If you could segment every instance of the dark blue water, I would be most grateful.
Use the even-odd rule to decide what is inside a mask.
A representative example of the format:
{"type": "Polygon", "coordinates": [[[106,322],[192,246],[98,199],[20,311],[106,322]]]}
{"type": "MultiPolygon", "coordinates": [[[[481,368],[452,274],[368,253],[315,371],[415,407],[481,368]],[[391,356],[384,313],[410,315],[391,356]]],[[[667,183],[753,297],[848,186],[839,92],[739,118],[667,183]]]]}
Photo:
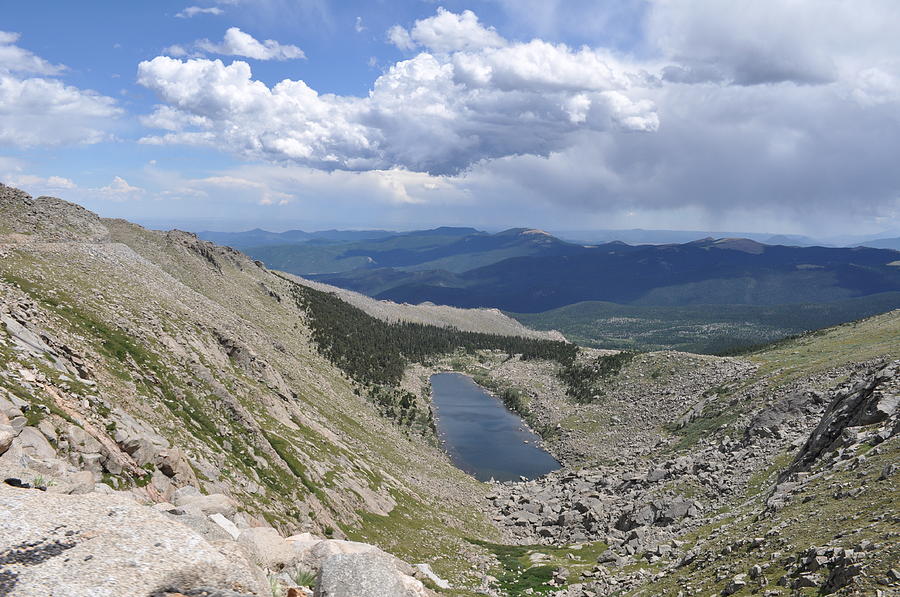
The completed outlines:
{"type": "Polygon", "coordinates": [[[503,404],[480,387],[468,376],[455,373],[440,373],[431,376],[432,394],[438,433],[453,463],[462,470],[483,481],[493,478],[497,480],[517,480],[520,476],[534,478],[560,468],[560,463],[538,446],[539,437],[527,429],[520,417],[507,410],[503,404]]]}

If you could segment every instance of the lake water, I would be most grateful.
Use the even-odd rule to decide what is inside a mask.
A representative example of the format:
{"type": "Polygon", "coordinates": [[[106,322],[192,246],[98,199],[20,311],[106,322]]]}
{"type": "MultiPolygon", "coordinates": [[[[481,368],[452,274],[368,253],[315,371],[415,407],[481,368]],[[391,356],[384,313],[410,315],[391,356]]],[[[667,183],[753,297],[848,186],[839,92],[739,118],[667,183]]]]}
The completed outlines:
{"type": "Polygon", "coordinates": [[[453,463],[462,470],[483,481],[493,478],[498,481],[518,480],[520,476],[535,478],[559,468],[561,464],[539,446],[540,437],[528,430],[519,416],[507,410],[500,400],[490,395],[468,376],[456,373],[439,373],[431,377],[432,395],[438,433],[453,463]]]}

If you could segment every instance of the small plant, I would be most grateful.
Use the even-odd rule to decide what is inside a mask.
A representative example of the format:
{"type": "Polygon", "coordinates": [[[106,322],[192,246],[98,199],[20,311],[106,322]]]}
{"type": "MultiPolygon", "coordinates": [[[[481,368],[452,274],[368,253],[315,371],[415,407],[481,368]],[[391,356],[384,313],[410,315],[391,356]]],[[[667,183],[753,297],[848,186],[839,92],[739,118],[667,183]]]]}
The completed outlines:
{"type": "Polygon", "coordinates": [[[308,587],[310,588],[314,586],[316,582],[316,574],[312,571],[304,568],[298,567],[292,576],[293,581],[300,587],[308,587]]]}
{"type": "Polygon", "coordinates": [[[279,579],[275,576],[269,576],[268,579],[270,587],[272,597],[283,597],[285,593],[284,589],[279,579]]]}

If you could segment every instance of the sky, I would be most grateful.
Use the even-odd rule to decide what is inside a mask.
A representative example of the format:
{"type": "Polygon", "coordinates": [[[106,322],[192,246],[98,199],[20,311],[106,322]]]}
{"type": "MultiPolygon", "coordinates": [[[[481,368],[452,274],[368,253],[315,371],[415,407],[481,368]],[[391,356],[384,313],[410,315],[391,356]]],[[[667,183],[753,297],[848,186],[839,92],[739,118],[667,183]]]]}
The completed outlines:
{"type": "Polygon", "coordinates": [[[522,226],[559,230],[638,228],[751,231],[816,235],[900,233],[900,3],[895,0],[587,0],[360,0],[0,1],[0,181],[39,195],[61,196],[106,216],[195,230],[367,228],[411,229],[445,225],[469,225],[491,230],[522,226]]]}

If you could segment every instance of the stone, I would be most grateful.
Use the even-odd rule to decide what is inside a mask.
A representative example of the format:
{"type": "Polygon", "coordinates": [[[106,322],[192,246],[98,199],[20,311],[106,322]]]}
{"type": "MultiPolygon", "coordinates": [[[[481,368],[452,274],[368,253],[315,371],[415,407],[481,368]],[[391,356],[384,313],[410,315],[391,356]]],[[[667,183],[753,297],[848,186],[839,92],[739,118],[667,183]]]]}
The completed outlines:
{"type": "Polygon", "coordinates": [[[156,461],[156,465],[159,470],[168,477],[173,477],[180,476],[183,478],[192,476],[190,466],[186,460],[181,450],[177,448],[169,448],[160,452],[157,456],[156,461]]]}
{"type": "Polygon", "coordinates": [[[20,433],[17,439],[25,454],[34,458],[47,460],[56,458],[56,451],[42,433],[36,427],[24,427],[20,433]]]}
{"type": "Polygon", "coordinates": [[[24,543],[32,544],[33,563],[6,564],[4,569],[16,574],[13,595],[58,595],[62,586],[67,597],[113,597],[121,595],[148,595],[162,587],[176,585],[187,588],[213,586],[262,595],[269,589],[261,572],[232,549],[221,550],[183,525],[166,518],[163,514],[121,495],[70,495],[15,488],[0,484],[0,510],[7,515],[0,517],[0,555],[24,543]]]}
{"type": "Polygon", "coordinates": [[[209,519],[218,525],[229,534],[235,541],[241,533],[234,523],[221,514],[217,513],[209,515],[209,519]]]}
{"type": "Polygon", "coordinates": [[[237,507],[236,503],[230,497],[223,494],[197,495],[184,495],[177,492],[173,495],[175,506],[192,506],[199,509],[203,514],[208,515],[218,513],[228,516],[235,514],[237,507]]]}
{"type": "Polygon", "coordinates": [[[79,460],[79,465],[86,470],[93,473],[100,474],[103,472],[104,468],[102,463],[103,459],[102,455],[98,453],[85,453],[80,455],[79,460]]]}
{"type": "Polygon", "coordinates": [[[0,455],[4,454],[8,450],[16,436],[16,432],[11,425],[0,425],[0,455]]]}
{"type": "Polygon", "coordinates": [[[93,492],[95,483],[95,475],[90,471],[85,470],[74,473],[58,484],[51,486],[48,491],[56,493],[75,495],[80,495],[93,492]]]}
{"type": "Polygon", "coordinates": [[[364,596],[419,597],[429,594],[420,581],[407,576],[398,571],[390,557],[382,553],[371,553],[341,554],[333,555],[325,560],[319,573],[315,597],[359,597],[364,596]]]}
{"type": "Polygon", "coordinates": [[[665,504],[660,510],[657,516],[656,523],[663,526],[671,524],[687,516],[694,505],[693,501],[689,500],[676,499],[675,501],[665,504]]]}
{"type": "Polygon", "coordinates": [[[293,548],[299,559],[299,563],[304,567],[311,570],[319,570],[326,560],[335,555],[353,555],[367,553],[383,553],[379,548],[370,544],[340,540],[320,540],[313,543],[307,542],[293,542],[293,548]]]}
{"type": "MultiPolygon", "coordinates": [[[[236,540],[239,544],[245,547],[255,563],[265,569],[272,571],[278,571],[294,565],[300,558],[302,552],[294,548],[294,542],[283,539],[276,529],[268,527],[259,527],[241,530],[236,540]]],[[[315,540],[316,544],[322,540],[315,540]]]]}
{"type": "Polygon", "coordinates": [[[655,483],[664,479],[667,477],[668,473],[665,469],[654,469],[648,473],[646,478],[647,482],[651,483],[655,483]]]}
{"type": "Polygon", "coordinates": [[[68,441],[71,448],[77,452],[88,453],[100,453],[102,448],[100,442],[81,428],[74,424],[69,423],[65,429],[65,436],[68,441]]]}
{"type": "Polygon", "coordinates": [[[414,566],[424,577],[428,579],[441,589],[450,589],[451,587],[449,582],[439,577],[431,568],[429,564],[425,563],[419,563],[414,566]]]}
{"type": "Polygon", "coordinates": [[[746,576],[745,574],[738,574],[729,582],[723,590],[721,594],[725,596],[732,595],[736,593],[742,589],[747,585],[746,576]]]}
{"type": "Polygon", "coordinates": [[[27,425],[27,420],[25,416],[19,415],[20,416],[11,417],[10,421],[10,425],[18,435],[27,425]]]}
{"type": "Polygon", "coordinates": [[[820,587],[823,583],[822,577],[818,574],[813,573],[811,574],[802,574],[797,577],[792,584],[792,588],[798,589],[799,588],[815,588],[820,587]]]}

